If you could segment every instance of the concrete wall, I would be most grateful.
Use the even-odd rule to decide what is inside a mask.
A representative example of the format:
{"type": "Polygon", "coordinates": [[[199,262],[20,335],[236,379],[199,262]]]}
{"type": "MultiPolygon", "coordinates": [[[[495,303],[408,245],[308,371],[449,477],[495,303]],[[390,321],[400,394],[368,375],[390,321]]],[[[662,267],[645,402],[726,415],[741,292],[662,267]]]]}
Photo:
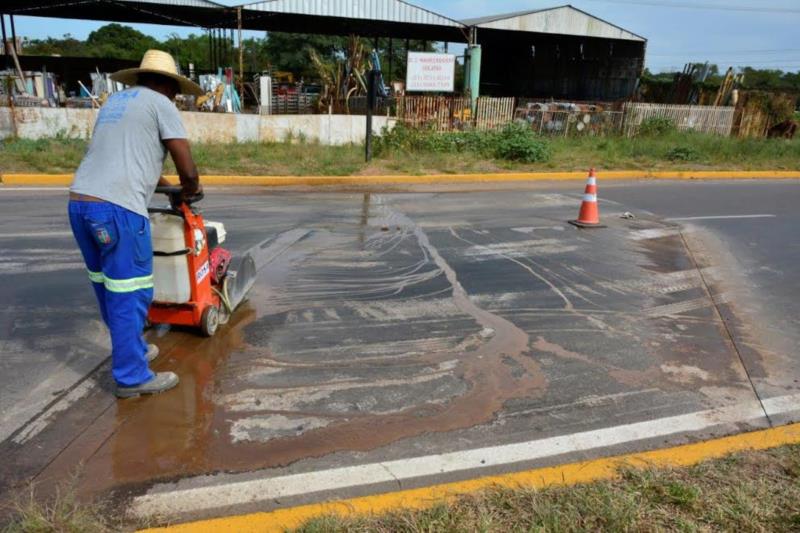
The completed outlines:
{"type": "MultiPolygon", "coordinates": [[[[338,145],[364,142],[366,126],[364,116],[336,115],[258,115],[182,112],[182,116],[190,141],[227,143],[238,142],[263,142],[282,141],[290,137],[303,137],[309,141],[316,141],[328,145],[338,145]]],[[[18,137],[36,139],[61,135],[72,138],[90,138],[97,112],[91,109],[48,108],[17,108],[14,115],[18,137]]],[[[0,108],[0,139],[13,135],[13,125],[9,108],[0,108]]],[[[378,134],[384,126],[392,127],[395,120],[382,116],[373,119],[373,129],[378,134]]]]}

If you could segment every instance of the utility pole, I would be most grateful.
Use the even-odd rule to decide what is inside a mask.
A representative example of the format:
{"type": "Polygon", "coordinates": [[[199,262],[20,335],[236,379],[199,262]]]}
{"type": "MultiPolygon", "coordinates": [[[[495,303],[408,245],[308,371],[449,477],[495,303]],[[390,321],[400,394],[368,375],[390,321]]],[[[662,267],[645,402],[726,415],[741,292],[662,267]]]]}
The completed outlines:
{"type": "Polygon", "coordinates": [[[242,28],[242,8],[238,6],[237,10],[238,32],[239,58],[239,95],[242,105],[242,110],[244,107],[244,95],[243,86],[244,82],[243,63],[243,51],[242,28]]]}

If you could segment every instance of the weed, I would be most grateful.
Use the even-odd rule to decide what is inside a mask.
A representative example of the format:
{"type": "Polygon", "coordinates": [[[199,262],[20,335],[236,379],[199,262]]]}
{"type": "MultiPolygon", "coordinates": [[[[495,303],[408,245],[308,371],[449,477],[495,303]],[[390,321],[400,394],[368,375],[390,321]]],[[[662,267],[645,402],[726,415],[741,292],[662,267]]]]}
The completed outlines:
{"type": "Polygon", "coordinates": [[[385,129],[376,144],[376,153],[384,157],[399,153],[415,153],[421,151],[437,153],[469,153],[480,157],[525,163],[545,162],[550,158],[551,152],[548,141],[537,136],[525,124],[513,123],[501,129],[485,131],[470,130],[451,132],[437,132],[430,128],[411,128],[401,124],[390,130],[385,129]]]}
{"type": "Polygon", "coordinates": [[[661,136],[678,131],[673,120],[665,117],[652,117],[642,121],[638,131],[640,136],[661,136]]]}
{"type": "Polygon", "coordinates": [[[689,146],[676,146],[668,150],[666,154],[666,159],[673,161],[695,161],[699,159],[699,154],[696,150],[689,146]]]}
{"type": "Polygon", "coordinates": [[[542,162],[550,159],[552,152],[548,142],[537,137],[533,134],[531,129],[524,124],[512,123],[501,130],[494,140],[494,155],[499,159],[529,163],[542,162]]]}
{"type": "Polygon", "coordinates": [[[117,529],[104,515],[102,506],[98,504],[89,504],[79,501],[76,494],[78,476],[75,475],[66,482],[57,486],[54,494],[51,498],[43,499],[37,493],[36,488],[32,483],[26,491],[15,498],[12,507],[13,516],[10,523],[3,529],[3,533],[106,533],[117,529]]]}

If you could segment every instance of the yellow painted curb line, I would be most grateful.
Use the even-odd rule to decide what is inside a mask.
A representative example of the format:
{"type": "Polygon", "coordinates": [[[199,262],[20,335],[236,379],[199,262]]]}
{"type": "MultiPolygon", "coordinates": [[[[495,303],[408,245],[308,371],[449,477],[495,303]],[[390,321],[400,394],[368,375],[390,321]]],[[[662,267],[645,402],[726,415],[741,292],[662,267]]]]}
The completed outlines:
{"type": "Polygon", "coordinates": [[[173,533],[262,532],[282,531],[300,526],[310,519],[324,515],[334,514],[342,516],[387,512],[398,508],[417,509],[429,507],[438,502],[492,487],[516,488],[521,486],[538,488],[554,485],[569,485],[616,477],[620,466],[644,467],[651,466],[663,467],[692,465],[707,460],[746,450],[761,450],[800,442],[800,423],[786,426],[736,435],[708,441],[665,449],[631,454],[521,472],[495,476],[332,502],[307,505],[268,512],[214,519],[161,528],[147,529],[144,533],[167,532],[173,533]]]}
{"type": "MultiPolygon", "coordinates": [[[[535,172],[531,173],[450,174],[426,175],[417,176],[405,175],[360,176],[253,176],[209,175],[200,177],[203,184],[214,186],[302,186],[428,184],[551,181],[586,180],[587,172],[535,172]]],[[[800,179],[800,171],[606,171],[599,174],[600,179],[618,180],[623,179],[671,179],[675,180],[696,179],[721,180],[736,179],[800,179]]],[[[4,185],[29,186],[65,186],[71,184],[72,174],[0,174],[0,182],[4,185]]],[[[172,181],[177,182],[177,176],[168,176],[172,181]]]]}

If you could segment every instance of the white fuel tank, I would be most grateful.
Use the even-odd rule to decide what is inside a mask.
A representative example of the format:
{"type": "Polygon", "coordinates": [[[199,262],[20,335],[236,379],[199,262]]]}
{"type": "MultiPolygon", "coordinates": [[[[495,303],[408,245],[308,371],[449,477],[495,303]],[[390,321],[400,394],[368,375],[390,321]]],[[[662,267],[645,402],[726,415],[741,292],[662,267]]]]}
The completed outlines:
{"type": "Polygon", "coordinates": [[[209,228],[215,228],[217,235],[217,244],[224,244],[226,237],[226,231],[223,223],[205,220],[204,223],[207,231],[209,231],[209,228]]]}
{"type": "MultiPolygon", "coordinates": [[[[188,259],[186,254],[163,256],[155,255],[153,259],[154,291],[154,301],[159,302],[180,304],[189,302],[191,295],[191,289],[189,276],[188,259]]],[[[161,213],[151,213],[150,217],[153,251],[170,254],[181,252],[186,249],[184,233],[184,220],[178,216],[161,213]]]]}

